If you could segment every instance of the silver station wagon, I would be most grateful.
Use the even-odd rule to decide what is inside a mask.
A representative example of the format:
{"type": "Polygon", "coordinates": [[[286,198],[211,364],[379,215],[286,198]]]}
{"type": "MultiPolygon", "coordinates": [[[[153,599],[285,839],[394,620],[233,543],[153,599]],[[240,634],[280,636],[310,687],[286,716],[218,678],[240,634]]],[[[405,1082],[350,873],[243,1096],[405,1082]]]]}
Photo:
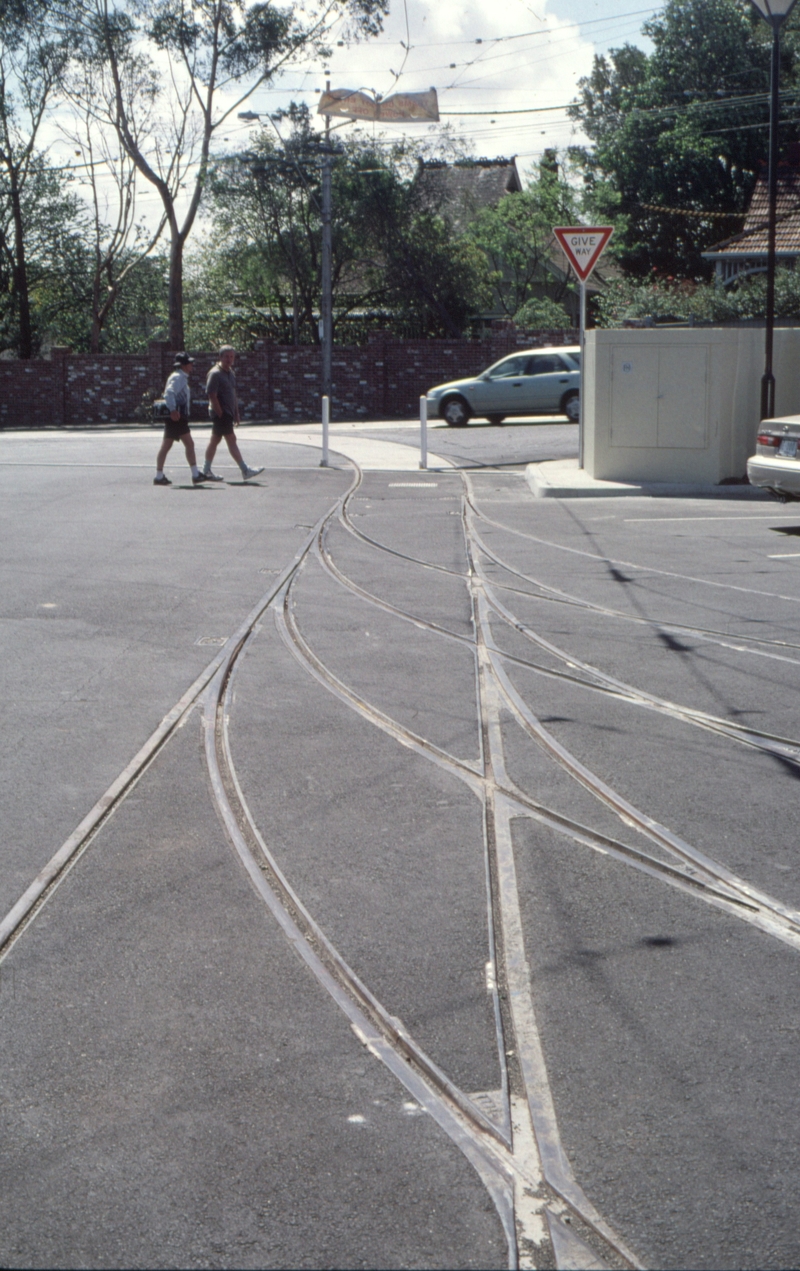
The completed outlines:
{"type": "Polygon", "coordinates": [[[747,460],[747,471],[749,480],[752,485],[766,488],[783,501],[800,499],[800,414],[761,421],[756,443],[756,454],[747,460]]]}
{"type": "Polygon", "coordinates": [[[476,377],[457,380],[433,387],[427,394],[428,417],[440,416],[450,427],[465,427],[472,417],[486,418],[491,424],[500,424],[507,417],[547,414],[562,414],[575,423],[579,419],[580,347],[576,346],[533,349],[515,353],[501,360],[476,377]]]}

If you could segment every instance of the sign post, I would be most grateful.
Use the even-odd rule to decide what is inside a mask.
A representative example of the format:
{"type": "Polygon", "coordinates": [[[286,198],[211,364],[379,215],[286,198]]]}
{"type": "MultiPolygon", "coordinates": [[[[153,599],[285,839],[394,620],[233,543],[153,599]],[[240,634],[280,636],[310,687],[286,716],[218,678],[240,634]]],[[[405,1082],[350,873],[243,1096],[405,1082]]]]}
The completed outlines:
{"type": "Polygon", "coordinates": [[[579,420],[579,469],[584,467],[584,403],[585,359],[586,297],[586,283],[610,239],[613,232],[613,226],[587,227],[554,227],[554,233],[579,281],[580,301],[580,325],[579,340],[581,352],[581,386],[579,400],[580,411],[579,420]]]}

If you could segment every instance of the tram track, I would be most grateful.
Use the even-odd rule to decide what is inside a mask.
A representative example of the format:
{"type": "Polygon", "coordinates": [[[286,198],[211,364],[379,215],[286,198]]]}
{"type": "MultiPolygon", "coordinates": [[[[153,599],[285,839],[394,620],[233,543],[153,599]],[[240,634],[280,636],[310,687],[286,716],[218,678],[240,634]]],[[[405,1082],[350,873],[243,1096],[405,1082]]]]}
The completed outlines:
{"type": "MultiPolygon", "coordinates": [[[[463,573],[414,558],[375,540],[349,522],[349,504],[362,483],[356,465],[350,489],[321,517],[287,567],[105,795],[40,876],[0,926],[1,959],[192,710],[201,705],[207,768],[215,803],[227,835],[254,888],[318,983],[343,1011],[360,1042],[389,1069],[472,1163],[492,1197],[508,1241],[510,1267],[517,1266],[520,1244],[547,1258],[567,1214],[590,1243],[582,1247],[596,1259],[600,1248],[608,1266],[639,1266],[640,1262],[585,1195],[562,1148],[533,1001],[515,868],[512,829],[516,818],[528,818],[688,894],[695,895],[800,950],[800,915],[747,883],[629,803],[588,769],[544,728],[509,679],[506,662],[720,733],[761,750],[780,745],[782,758],[798,759],[800,743],[759,733],[641,691],[568,654],[527,627],[498,598],[478,555],[485,549],[469,518],[474,511],[467,476],[461,515],[468,569],[463,573]],[[489,945],[502,993],[493,991],[503,1097],[503,1116],[496,1122],[450,1079],[374,994],[337,950],[276,861],[252,815],[234,765],[230,741],[234,678],[259,634],[269,610],[285,647],[308,675],[373,726],[466,784],[483,808],[489,945]],[[298,587],[312,558],[345,590],[394,617],[473,650],[481,759],[471,764],[397,722],[344,681],[315,653],[298,616],[298,587]],[[327,538],[336,522],[374,549],[463,581],[469,595],[474,633],[469,637],[401,608],[355,583],[335,560],[327,538]],[[627,824],[680,862],[672,865],[543,806],[516,785],[507,772],[503,738],[503,716],[511,718],[572,777],[627,824]],[[493,616],[580,674],[552,670],[503,651],[493,637],[493,616]],[[516,1042],[513,1074],[506,1071],[504,1055],[512,1034],[516,1042]],[[525,1116],[529,1115],[534,1138],[527,1136],[525,1116]]],[[[580,1235],[567,1257],[576,1257],[580,1235]]]]}
{"type": "MultiPolygon", "coordinates": [[[[478,608],[483,644],[501,686],[507,709],[515,720],[568,774],[615,813],[626,824],[683,863],[685,870],[670,871],[650,855],[612,841],[606,844],[588,828],[570,822],[531,800],[514,786],[507,773],[500,793],[515,801],[516,805],[574,839],[612,852],[615,857],[642,868],[674,886],[693,892],[796,948],[800,948],[800,914],[749,883],[635,807],[594,774],[542,727],[510,681],[500,661],[507,661],[549,676],[553,672],[507,654],[494,641],[484,605],[492,608],[514,629],[529,633],[496,598],[472,552],[468,577],[479,578],[481,587],[478,608]]],[[[596,677],[593,683],[576,676],[564,677],[577,686],[614,697],[630,704],[658,711],[679,722],[706,729],[736,742],[795,763],[800,762],[800,745],[789,739],[771,738],[717,717],[673,704],[630,686],[576,659],[531,631],[529,636],[554,655],[596,677]]],[[[430,622],[374,596],[348,578],[325,549],[319,557],[335,579],[366,601],[420,628],[449,635],[430,622]]],[[[423,739],[409,733],[405,738],[427,746],[423,739]]],[[[459,766],[461,761],[440,754],[439,758],[459,766]]],[[[369,718],[374,709],[359,700],[369,718]]],[[[465,535],[470,533],[465,501],[465,535]]],[[[337,692],[351,693],[337,680],[337,692]]]]}
{"type": "MultiPolygon", "coordinates": [[[[503,764],[490,784],[516,811],[516,815],[531,817],[555,832],[634,867],[689,894],[699,895],[739,917],[744,913],[758,915],[759,906],[724,883],[715,872],[694,861],[685,868],[677,868],[635,847],[600,833],[536,801],[517,786],[503,764]]],[[[465,782],[475,794],[487,786],[475,767],[444,751],[391,718],[357,694],[319,660],[303,636],[290,604],[284,600],[284,613],[276,622],[288,648],[310,674],[364,718],[407,747],[430,759],[465,782]]],[[[436,625],[380,600],[353,583],[352,590],[363,599],[421,629],[437,630],[436,625]]],[[[512,658],[497,647],[487,629],[482,643],[488,655],[495,654],[529,669],[533,664],[512,658]]],[[[635,825],[616,801],[613,809],[625,823],[643,833],[644,817],[640,814],[635,825]]],[[[337,567],[336,578],[350,588],[350,579],[337,567]]],[[[590,688],[584,681],[569,676],[571,682],[590,688]]],[[[513,719],[519,714],[511,702],[509,712],[513,719]]],[[[681,858],[686,861],[691,850],[687,851],[681,858]]],[[[588,787],[595,794],[590,778],[588,787]]]]}
{"type": "MultiPolygon", "coordinates": [[[[480,576],[491,607],[506,624],[568,667],[583,672],[583,676],[553,669],[520,657],[500,648],[489,636],[487,640],[494,652],[504,660],[547,677],[561,680],[671,717],[684,723],[706,729],[800,766],[800,741],[754,729],[749,726],[669,701],[611,676],[540,636],[497,599],[494,582],[490,580],[477,560],[474,568],[480,576]]],[[[367,602],[423,630],[428,630],[465,644],[474,645],[474,638],[457,633],[391,603],[360,586],[337,565],[325,543],[329,524],[318,537],[315,554],[324,568],[335,580],[367,602]]]]}
{"type": "Polygon", "coordinates": [[[490,560],[508,573],[538,588],[538,593],[524,591],[493,580],[493,586],[536,600],[558,603],[592,613],[601,617],[614,619],[666,633],[691,638],[739,653],[748,654],[800,666],[800,659],[754,647],[760,645],[792,649],[800,647],[789,642],[739,634],[734,636],[714,629],[647,618],[598,604],[555,588],[516,569],[496,554],[479,535],[475,535],[483,554],[490,560]]]}
{"type": "Polygon", "coordinates": [[[496,520],[478,509],[474,502],[468,474],[464,472],[463,477],[468,486],[471,504],[476,515],[486,523],[512,536],[523,538],[544,547],[594,560],[609,566],[634,570],[640,573],[655,575],[680,581],[697,583],[712,588],[759,596],[773,600],[780,600],[793,604],[800,604],[800,597],[777,593],[680,573],[615,557],[595,553],[534,535],[496,520]]]}
{"type": "MultiPolygon", "coordinates": [[[[335,676],[316,656],[302,635],[293,610],[291,594],[299,573],[286,588],[282,609],[282,624],[285,638],[291,639],[295,654],[318,679],[362,714],[406,744],[454,771],[463,778],[469,773],[468,782],[475,789],[474,772],[464,762],[435,748],[423,738],[402,728],[372,706],[335,676]]],[[[730,912],[746,909],[759,926],[775,935],[774,923],[764,922],[763,915],[754,912],[757,907],[750,898],[737,894],[741,880],[720,879],[711,868],[709,872],[712,876],[705,879],[697,876],[706,872],[706,868],[694,868],[698,862],[694,862],[688,874],[675,870],[672,880],[688,891],[694,887],[701,889],[730,912]]],[[[501,789],[491,777],[488,782],[493,788],[493,793],[486,805],[494,820],[493,842],[510,841],[509,825],[515,816],[535,814],[550,819],[546,810],[534,809],[526,798],[512,789],[501,789]],[[501,824],[497,823],[497,808],[501,812],[501,824]]],[[[438,626],[387,602],[353,583],[335,563],[327,548],[324,530],[317,539],[316,553],[321,562],[330,566],[329,572],[339,583],[358,595],[361,599],[420,627],[435,631],[438,626]]],[[[602,1220],[592,1210],[590,1204],[570,1191],[568,1170],[566,1180],[557,1171],[566,1165],[558,1150],[554,1150],[545,1167],[546,1180],[563,1196],[567,1194],[569,1201],[598,1234],[607,1235],[602,1229],[602,1220]]],[[[664,878],[670,871],[662,863],[652,858],[647,862],[642,855],[610,843],[604,849],[595,838],[592,845],[630,859],[638,855],[637,865],[664,878]]],[[[545,1116],[545,1124],[540,1124],[543,1113],[540,1107],[537,1113],[539,1121],[536,1130],[537,1144],[558,1143],[557,1132],[553,1134],[553,1118],[545,1116]]],[[[484,639],[484,656],[493,677],[497,679],[497,666],[493,659],[497,654],[484,639]]],[[[385,550],[385,546],[360,533],[356,536],[364,541],[370,541],[379,550],[385,550]]],[[[481,586],[477,570],[470,570],[470,576],[481,586]]],[[[648,819],[642,819],[640,825],[652,830],[653,826],[648,819]]],[[[485,604],[485,596],[477,595],[477,605],[485,604]]],[[[488,626],[485,613],[481,626],[484,633],[488,626]]],[[[451,638],[454,633],[440,629],[439,633],[451,638]]],[[[487,726],[487,720],[482,711],[482,727],[487,726]]],[[[494,730],[499,733],[499,712],[494,730]]],[[[506,694],[506,705],[516,706],[513,699],[509,702],[506,694]]],[[[627,819],[628,808],[623,808],[624,819],[627,819]]],[[[388,549],[392,555],[400,554],[394,549],[388,549]]],[[[536,1085],[534,1078],[529,1073],[529,1081],[536,1085]]],[[[576,826],[567,827],[574,835],[576,826]]],[[[585,834],[583,841],[590,840],[590,834],[585,834]]],[[[520,713],[512,709],[512,715],[520,713]]]]}

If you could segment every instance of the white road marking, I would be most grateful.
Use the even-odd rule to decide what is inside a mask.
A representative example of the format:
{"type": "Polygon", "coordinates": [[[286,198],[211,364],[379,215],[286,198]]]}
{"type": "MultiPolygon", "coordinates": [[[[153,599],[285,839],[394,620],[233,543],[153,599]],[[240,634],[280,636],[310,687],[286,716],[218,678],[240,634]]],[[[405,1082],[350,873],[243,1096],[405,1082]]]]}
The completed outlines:
{"type": "Polygon", "coordinates": [[[715,521],[751,521],[785,519],[800,521],[800,512],[792,514],[785,513],[763,514],[742,514],[738,516],[718,516],[714,515],[675,517],[654,517],[624,518],[625,523],[650,522],[648,521],[658,522],[715,521]]]}

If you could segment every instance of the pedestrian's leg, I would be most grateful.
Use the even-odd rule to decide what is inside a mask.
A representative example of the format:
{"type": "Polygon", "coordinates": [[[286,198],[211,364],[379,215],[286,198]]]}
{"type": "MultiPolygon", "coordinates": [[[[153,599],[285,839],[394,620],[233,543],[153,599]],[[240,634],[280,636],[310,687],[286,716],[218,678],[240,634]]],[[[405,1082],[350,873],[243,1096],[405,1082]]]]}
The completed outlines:
{"type": "Polygon", "coordinates": [[[163,470],[166,457],[170,450],[173,444],[173,440],[167,436],[165,431],[157,457],[156,464],[156,475],[155,482],[167,484],[163,470]]]}
{"type": "Polygon", "coordinates": [[[185,433],[181,439],[185,448],[187,461],[194,472],[196,465],[196,454],[193,439],[191,433],[185,433]]]}
{"type": "Polygon", "coordinates": [[[233,431],[224,436],[230,453],[242,472],[247,468],[242,457],[237,441],[235,433],[233,431]]]}
{"type": "Polygon", "coordinates": [[[197,466],[195,447],[191,432],[187,429],[186,433],[182,435],[181,440],[184,446],[186,453],[186,457],[191,469],[193,479],[197,479],[201,475],[197,466]]]}
{"type": "Polygon", "coordinates": [[[243,478],[246,480],[258,475],[265,470],[263,466],[258,468],[250,468],[245,462],[241,454],[236,438],[235,433],[231,432],[225,437],[230,453],[240,468],[243,478]]]}
{"type": "Polygon", "coordinates": [[[219,442],[219,438],[212,429],[210,440],[205,452],[204,472],[208,473],[211,471],[213,460],[217,450],[219,442]]]}

